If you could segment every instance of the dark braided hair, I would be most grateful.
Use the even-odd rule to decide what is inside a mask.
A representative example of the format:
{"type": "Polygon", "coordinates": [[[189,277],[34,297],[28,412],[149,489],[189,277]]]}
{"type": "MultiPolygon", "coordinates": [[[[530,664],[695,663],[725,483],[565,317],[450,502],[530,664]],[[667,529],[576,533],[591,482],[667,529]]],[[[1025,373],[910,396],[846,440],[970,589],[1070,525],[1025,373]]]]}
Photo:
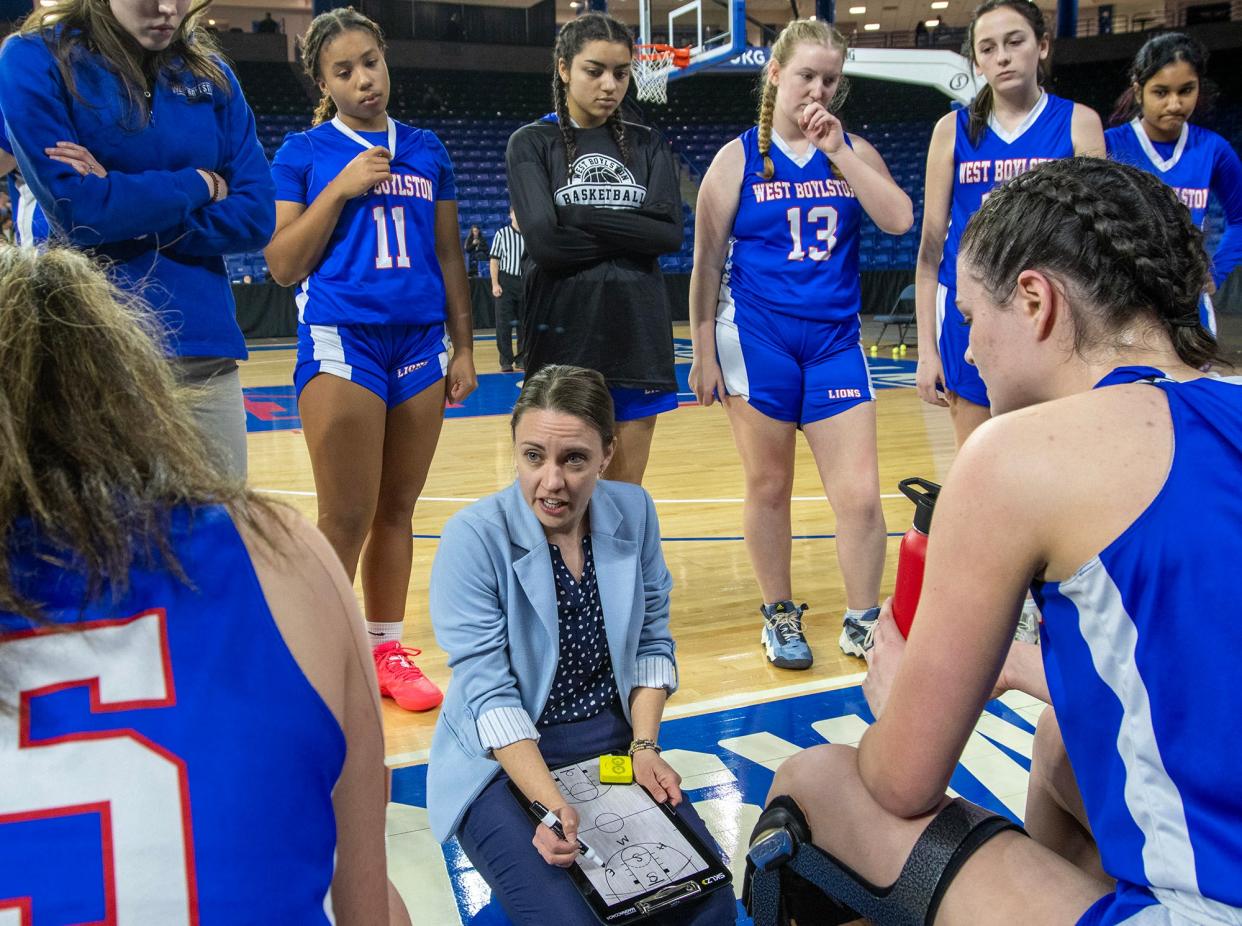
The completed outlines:
{"type": "Polygon", "coordinates": [[[1196,369],[1218,359],[1216,343],[1199,321],[1198,304],[1210,270],[1202,234],[1170,187],[1145,171],[1101,158],[1079,157],[1043,163],[992,192],[966,227],[959,249],[963,260],[997,305],[1008,302],[1021,271],[1036,268],[1057,276],[1089,313],[1074,307],[1075,350],[1082,354],[1104,332],[1117,332],[1145,316],[1162,324],[1181,360],[1196,369]]]}
{"type": "Polygon", "coordinates": [[[1153,37],[1144,44],[1134,58],[1129,73],[1130,84],[1117,100],[1114,111],[1110,119],[1110,126],[1128,122],[1141,112],[1141,89],[1161,70],[1168,65],[1181,61],[1189,64],[1199,79],[1200,89],[1198,100],[1190,119],[1205,117],[1210,111],[1216,95],[1215,87],[1205,80],[1209,54],[1207,49],[1194,37],[1182,33],[1170,32],[1153,37]]]}
{"type": "MultiPolygon", "coordinates": [[[[352,7],[334,9],[316,16],[312,21],[303,39],[302,48],[302,64],[306,73],[318,84],[323,78],[320,62],[321,51],[325,46],[344,32],[354,29],[372,33],[382,54],[385,48],[383,33],[379,25],[352,7]]],[[[336,105],[325,88],[313,116],[312,125],[318,125],[333,117],[336,105]]]]}
{"type": "MultiPolygon", "coordinates": [[[[983,15],[1004,8],[1012,9],[1024,17],[1033,31],[1036,43],[1042,42],[1048,35],[1043,14],[1037,5],[1029,0],[986,0],[975,9],[966,37],[963,52],[972,65],[977,65],[974,46],[975,26],[983,15]]],[[[994,108],[994,94],[990,85],[985,85],[970,103],[968,133],[972,144],[976,145],[987,126],[994,108]]],[[[1041,88],[1048,81],[1047,62],[1045,58],[1039,61],[1037,72],[1037,83],[1041,88]]]]}
{"type": "MultiPolygon", "coordinates": [[[[603,13],[588,13],[571,20],[561,28],[553,49],[552,88],[553,105],[566,149],[567,169],[570,169],[577,155],[576,133],[568,110],[567,100],[568,94],[567,86],[560,76],[560,63],[564,63],[567,70],[571,68],[573,60],[588,42],[603,41],[624,44],[633,56],[633,37],[626,25],[613,17],[603,13]]],[[[608,118],[607,125],[625,163],[630,161],[630,150],[619,105],[608,118]]]]}

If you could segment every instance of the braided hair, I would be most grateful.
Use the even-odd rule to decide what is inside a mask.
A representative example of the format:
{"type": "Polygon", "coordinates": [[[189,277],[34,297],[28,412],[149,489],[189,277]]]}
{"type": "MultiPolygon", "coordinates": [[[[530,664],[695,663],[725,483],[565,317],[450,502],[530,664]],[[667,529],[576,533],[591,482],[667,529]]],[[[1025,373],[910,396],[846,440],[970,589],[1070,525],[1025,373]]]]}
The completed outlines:
{"type": "MultiPolygon", "coordinates": [[[[787,24],[773,43],[770,58],[783,67],[787,65],[799,45],[808,42],[839,50],[844,60],[848,47],[847,39],[830,24],[819,20],[796,19],[787,24]]],[[[771,179],[774,174],[774,167],[770,156],[772,128],[777,88],[769,78],[769,67],[761,69],[759,94],[760,100],[758,115],[758,149],[764,164],[763,179],[771,179]]],[[[849,91],[849,81],[842,76],[835,95],[826,108],[831,112],[836,113],[844,103],[849,91]]]]}
{"type": "MultiPolygon", "coordinates": [[[[589,13],[568,21],[559,32],[553,49],[552,84],[552,98],[566,152],[567,170],[572,170],[572,165],[577,156],[576,134],[568,108],[568,87],[560,74],[560,64],[564,64],[567,70],[571,68],[573,60],[588,42],[601,41],[624,44],[632,57],[634,41],[628,27],[613,17],[603,13],[589,13]]],[[[630,161],[630,150],[619,105],[608,118],[606,123],[625,163],[630,161]]]]}
{"type": "MultiPolygon", "coordinates": [[[[324,80],[319,58],[324,47],[344,32],[354,29],[372,33],[382,54],[385,48],[383,33],[379,25],[352,7],[334,9],[316,16],[312,21],[303,39],[302,46],[302,64],[305,71],[317,85],[324,80]]],[[[313,116],[312,125],[318,125],[332,118],[336,109],[334,101],[325,86],[313,116]]]]}
{"type": "Polygon", "coordinates": [[[1141,90],[1164,67],[1180,61],[1188,64],[1194,71],[1200,82],[1200,93],[1191,119],[1201,118],[1208,114],[1216,96],[1215,87],[1206,82],[1206,74],[1209,52],[1196,38],[1183,33],[1171,32],[1156,36],[1145,42],[1133,60],[1129,73],[1130,84],[1117,100],[1114,111],[1110,119],[1110,126],[1128,122],[1141,113],[1141,90]]]}
{"type": "Polygon", "coordinates": [[[1146,171],[1100,158],[1078,157],[1043,163],[992,192],[968,224],[961,242],[961,258],[997,305],[1008,303],[1021,271],[1036,268],[1057,276],[1072,294],[1074,306],[1075,350],[1083,354],[1091,345],[1145,317],[1161,323],[1181,360],[1196,369],[1218,359],[1215,341],[1199,322],[1198,303],[1211,271],[1202,234],[1171,188],[1146,171]]]}
{"type": "MultiPolygon", "coordinates": [[[[1036,43],[1042,42],[1049,36],[1042,11],[1032,0],[986,0],[975,9],[966,37],[963,51],[971,64],[977,66],[975,51],[975,28],[978,21],[985,14],[1004,8],[1012,9],[1024,17],[1034,33],[1036,43]]],[[[988,124],[994,108],[994,94],[991,86],[985,84],[969,105],[969,115],[968,134],[972,144],[977,145],[988,124]]],[[[1037,84],[1042,88],[1048,81],[1047,59],[1040,59],[1037,70],[1037,84]]]]}

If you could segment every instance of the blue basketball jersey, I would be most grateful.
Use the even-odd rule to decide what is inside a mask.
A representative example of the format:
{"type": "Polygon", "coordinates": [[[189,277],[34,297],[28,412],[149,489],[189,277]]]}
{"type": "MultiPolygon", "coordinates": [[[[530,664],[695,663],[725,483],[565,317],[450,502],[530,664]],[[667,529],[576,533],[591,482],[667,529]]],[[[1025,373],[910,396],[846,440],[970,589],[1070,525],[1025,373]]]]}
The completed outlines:
{"type": "Polygon", "coordinates": [[[1073,156],[1074,151],[1071,127],[1074,103],[1045,92],[1021,124],[1011,132],[1006,132],[993,116],[981,134],[977,145],[971,142],[969,132],[969,109],[963,108],[956,112],[954,155],[954,176],[948,229],[938,275],[939,282],[950,288],[956,288],[956,265],[961,237],[971,217],[980,207],[985,197],[997,186],[1046,161],[1073,156]]]}
{"type": "Polygon", "coordinates": [[[308,131],[289,135],[276,155],[272,166],[277,200],[310,204],[359,153],[379,144],[392,152],[392,179],[349,201],[343,208],[318,266],[302,284],[296,298],[301,322],[309,324],[405,324],[426,325],[445,321],[445,285],[434,247],[436,201],[457,199],[452,165],[446,149],[434,133],[389,120],[387,133],[356,133],[337,117],[308,131]]]}
{"type": "Polygon", "coordinates": [[[1150,172],[1172,187],[1180,200],[1187,206],[1196,225],[1203,228],[1209,205],[1209,194],[1216,195],[1224,208],[1226,228],[1214,256],[1213,276],[1219,287],[1242,259],[1242,162],[1227,141],[1216,133],[1197,125],[1184,124],[1177,142],[1154,142],[1149,138],[1137,117],[1129,123],[1109,129],[1105,134],[1108,154],[1114,159],[1150,172]]]}
{"type": "Polygon", "coordinates": [[[39,557],[52,551],[21,549],[10,559],[19,587],[44,604],[50,627],[0,611],[0,908],[17,907],[34,924],[102,923],[201,924],[276,923],[325,924],[332,922],[330,898],[336,840],[332,791],[344,766],[344,733],[291,654],[274,621],[243,541],[223,508],[173,511],[170,543],[193,583],[192,588],[161,569],[134,568],[129,591],[122,601],[86,604],[81,580],[39,557]],[[57,632],[56,624],[74,624],[73,631],[57,632]]]}
{"type": "MultiPolygon", "coordinates": [[[[1183,383],[1155,381],[1167,398],[1173,427],[1174,455],[1166,481],[1153,502],[1124,532],[1064,583],[1037,583],[1032,587],[1042,613],[1042,649],[1050,692],[1104,868],[1121,883],[1151,890],[1157,901],[1181,911],[1187,922],[1240,922],[1238,909],[1220,916],[1219,906],[1242,907],[1242,792],[1237,788],[1242,721],[1237,662],[1242,646],[1242,609],[1235,584],[1237,538],[1242,518],[1242,381],[1205,378],[1183,383]],[[1182,655],[1194,639],[1208,642],[1195,648],[1190,664],[1182,655]]],[[[1142,368],[1121,371],[1101,383],[1131,381],[1159,371],[1142,368]]]]}
{"type": "Polygon", "coordinates": [[[1196,225],[1202,228],[1207,211],[1209,194],[1220,146],[1228,144],[1218,135],[1197,125],[1184,124],[1177,142],[1153,142],[1142,128],[1140,118],[1136,117],[1130,123],[1109,129],[1105,134],[1108,155],[1115,160],[1148,171],[1173,188],[1178,197],[1188,208],[1196,225]]]}
{"type": "Polygon", "coordinates": [[[849,183],[834,176],[829,158],[813,146],[799,158],[774,131],[770,155],[775,170],[772,179],[764,179],[756,126],[740,136],[745,154],[745,168],[721,290],[722,301],[731,299],[740,313],[751,307],[815,321],[841,321],[857,314],[860,308],[860,282],[858,256],[861,209],[849,183]]]}
{"type": "MultiPolygon", "coordinates": [[[[32,246],[47,240],[49,236],[49,226],[45,215],[18,169],[14,168],[7,176],[13,224],[18,244],[32,246]]],[[[3,113],[0,113],[0,150],[13,155],[11,140],[7,136],[3,113]]]]}

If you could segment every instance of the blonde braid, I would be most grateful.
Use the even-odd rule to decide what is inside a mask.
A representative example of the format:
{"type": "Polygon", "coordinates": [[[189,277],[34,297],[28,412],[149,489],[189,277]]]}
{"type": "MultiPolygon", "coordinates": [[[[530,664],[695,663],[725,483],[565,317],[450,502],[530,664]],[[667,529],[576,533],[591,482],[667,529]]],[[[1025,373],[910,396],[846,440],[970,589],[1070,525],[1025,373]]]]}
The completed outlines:
{"type": "Polygon", "coordinates": [[[316,126],[330,120],[335,115],[335,104],[331,96],[325,88],[315,110],[312,119],[312,125],[316,126]]]}
{"type": "Polygon", "coordinates": [[[771,179],[774,174],[774,166],[770,156],[772,126],[776,95],[776,89],[765,74],[759,110],[758,129],[758,149],[763,159],[764,164],[763,179],[771,179]]]}

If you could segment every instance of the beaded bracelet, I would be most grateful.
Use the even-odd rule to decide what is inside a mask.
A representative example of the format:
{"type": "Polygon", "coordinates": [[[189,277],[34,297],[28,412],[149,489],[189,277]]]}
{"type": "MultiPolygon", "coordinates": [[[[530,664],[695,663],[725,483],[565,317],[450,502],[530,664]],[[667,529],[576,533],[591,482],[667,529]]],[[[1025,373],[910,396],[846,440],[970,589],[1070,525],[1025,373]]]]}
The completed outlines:
{"type": "Polygon", "coordinates": [[[628,753],[631,759],[632,759],[636,752],[644,750],[652,750],[659,754],[661,750],[656,741],[649,739],[634,739],[630,745],[628,753]]]}

